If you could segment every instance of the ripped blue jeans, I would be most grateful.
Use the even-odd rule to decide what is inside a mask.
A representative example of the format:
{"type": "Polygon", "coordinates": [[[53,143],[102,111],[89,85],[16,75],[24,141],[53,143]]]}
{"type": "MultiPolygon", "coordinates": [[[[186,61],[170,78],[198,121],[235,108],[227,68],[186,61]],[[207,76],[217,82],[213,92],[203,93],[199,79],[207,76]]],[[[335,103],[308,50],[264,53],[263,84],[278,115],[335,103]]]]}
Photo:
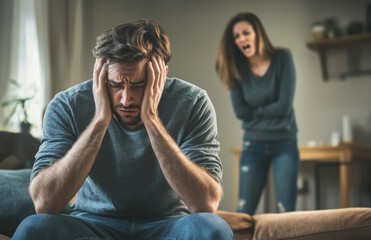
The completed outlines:
{"type": "Polygon", "coordinates": [[[251,215],[255,214],[256,209],[267,181],[270,165],[273,165],[274,184],[276,201],[276,212],[282,212],[295,211],[297,194],[297,183],[298,173],[300,166],[300,161],[297,143],[297,138],[285,141],[259,142],[248,141],[244,142],[242,154],[241,155],[239,173],[239,194],[238,207],[237,211],[247,213],[251,215]]]}

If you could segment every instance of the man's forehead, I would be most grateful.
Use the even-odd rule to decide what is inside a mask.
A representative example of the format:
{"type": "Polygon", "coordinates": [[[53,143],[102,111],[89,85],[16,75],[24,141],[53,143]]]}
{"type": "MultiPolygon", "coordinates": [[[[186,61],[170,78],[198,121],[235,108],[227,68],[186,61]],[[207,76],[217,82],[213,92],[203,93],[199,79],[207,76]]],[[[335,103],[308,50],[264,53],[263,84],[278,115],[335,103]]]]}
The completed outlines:
{"type": "Polygon", "coordinates": [[[132,74],[137,72],[143,69],[143,67],[138,63],[127,64],[115,63],[110,63],[112,64],[108,64],[108,72],[111,73],[129,74],[132,74]]]}
{"type": "Polygon", "coordinates": [[[120,80],[116,78],[127,78],[131,81],[138,80],[141,80],[136,78],[139,78],[145,76],[145,71],[146,73],[145,63],[147,63],[142,61],[138,63],[125,64],[127,63],[112,63],[108,65],[108,77],[109,79],[118,80],[120,80]]]}

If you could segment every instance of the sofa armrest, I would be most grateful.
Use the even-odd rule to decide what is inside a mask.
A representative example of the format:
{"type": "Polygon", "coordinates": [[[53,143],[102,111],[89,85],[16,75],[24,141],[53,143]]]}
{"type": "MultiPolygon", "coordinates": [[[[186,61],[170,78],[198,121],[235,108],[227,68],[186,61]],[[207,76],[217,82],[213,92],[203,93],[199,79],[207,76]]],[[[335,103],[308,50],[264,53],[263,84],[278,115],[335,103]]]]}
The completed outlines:
{"type": "Polygon", "coordinates": [[[323,210],[309,211],[302,211],[274,214],[260,214],[253,217],[255,221],[254,240],[261,240],[259,239],[270,240],[286,239],[295,240],[318,240],[325,239],[348,240],[352,239],[363,240],[367,240],[371,239],[371,208],[346,208],[342,209],[323,210]]]}
{"type": "Polygon", "coordinates": [[[233,233],[235,240],[251,240],[254,233],[254,220],[250,215],[243,213],[230,212],[226,211],[219,210],[215,213],[224,219],[229,225],[233,232],[233,233]]]}
{"type": "Polygon", "coordinates": [[[9,240],[11,239],[7,236],[0,234],[0,240],[9,240]]]}

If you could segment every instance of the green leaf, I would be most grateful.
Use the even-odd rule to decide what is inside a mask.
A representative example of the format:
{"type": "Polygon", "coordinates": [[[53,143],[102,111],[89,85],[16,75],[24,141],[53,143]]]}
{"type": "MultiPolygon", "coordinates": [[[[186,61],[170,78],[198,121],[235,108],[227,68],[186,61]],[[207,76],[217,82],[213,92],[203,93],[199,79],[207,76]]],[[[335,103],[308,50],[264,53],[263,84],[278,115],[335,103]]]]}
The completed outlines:
{"type": "Polygon", "coordinates": [[[15,105],[12,109],[11,111],[4,121],[5,124],[8,125],[10,121],[10,118],[11,120],[16,112],[18,105],[15,105]]]}
{"type": "Polygon", "coordinates": [[[10,83],[14,85],[19,88],[21,87],[19,83],[20,82],[18,82],[15,80],[14,79],[10,79],[10,83]]]}
{"type": "Polygon", "coordinates": [[[2,107],[5,107],[12,104],[16,102],[16,99],[12,99],[14,100],[9,100],[2,103],[2,107]]]}
{"type": "MultiPolygon", "coordinates": [[[[13,105],[9,115],[6,118],[4,123],[9,124],[10,120],[13,118],[16,113],[23,117],[23,122],[28,123],[29,123],[28,118],[28,113],[26,107],[27,102],[32,99],[36,97],[36,92],[31,96],[22,98],[20,97],[5,101],[1,104],[3,108],[4,107],[9,107],[13,105]]],[[[21,87],[20,83],[13,79],[10,79],[10,84],[16,87],[17,88],[21,89],[21,87]]]]}

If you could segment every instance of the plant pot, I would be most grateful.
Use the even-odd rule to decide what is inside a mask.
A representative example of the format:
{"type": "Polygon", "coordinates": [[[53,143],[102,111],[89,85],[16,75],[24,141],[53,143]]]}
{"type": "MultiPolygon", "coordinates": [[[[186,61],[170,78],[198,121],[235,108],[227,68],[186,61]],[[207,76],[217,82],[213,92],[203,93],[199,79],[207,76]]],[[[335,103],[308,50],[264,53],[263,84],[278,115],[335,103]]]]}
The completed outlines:
{"type": "Polygon", "coordinates": [[[31,124],[22,122],[20,125],[21,134],[22,133],[29,134],[30,132],[31,124]]]}
{"type": "Polygon", "coordinates": [[[312,27],[312,29],[314,40],[320,40],[325,39],[325,32],[326,30],[324,25],[322,24],[314,24],[312,27]]]}

